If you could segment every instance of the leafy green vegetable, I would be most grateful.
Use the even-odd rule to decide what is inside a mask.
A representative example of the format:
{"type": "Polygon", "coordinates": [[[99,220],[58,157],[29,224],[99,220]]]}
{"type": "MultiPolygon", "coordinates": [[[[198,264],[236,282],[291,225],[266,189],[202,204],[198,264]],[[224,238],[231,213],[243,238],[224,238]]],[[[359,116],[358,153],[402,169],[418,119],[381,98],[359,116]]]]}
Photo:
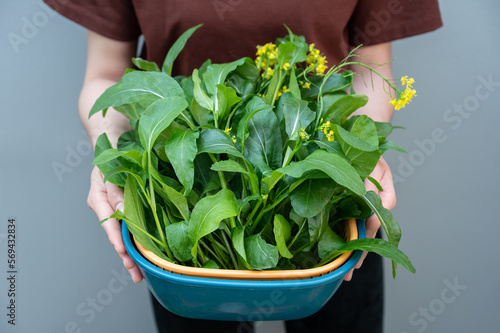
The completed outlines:
{"type": "MultiPolygon", "coordinates": [[[[398,249],[401,233],[399,226],[376,193],[366,191],[363,181],[371,181],[381,191],[380,185],[370,174],[386,150],[404,151],[387,137],[395,127],[388,123],[375,122],[366,115],[352,116],[353,112],[366,105],[368,98],[352,92],[353,72],[344,69],[353,64],[352,53],[345,61],[326,72],[325,58],[302,37],[293,34],[259,47],[256,60],[245,57],[226,64],[213,64],[208,60],[189,77],[171,77],[173,65],[189,38],[200,26],[187,30],[173,45],[160,68],[158,64],[138,58],[132,60],[138,70],[128,70],[119,82],[105,91],[96,101],[88,117],[112,107],[129,119],[133,129],[121,135],[115,149],[105,133],[96,142],[94,163],[102,172],[105,179],[124,189],[125,212],[117,211],[111,217],[124,219],[137,241],[160,257],[186,265],[200,267],[246,269],[300,269],[325,264],[345,252],[355,250],[372,251],[388,258],[413,272],[412,262],[398,249]],[[339,234],[348,219],[368,219],[372,211],[379,219],[389,241],[362,239],[346,242],[339,234]]],[[[383,78],[399,99],[390,102],[400,108],[414,95],[409,79],[405,92],[398,91],[391,81],[383,78]]]]}

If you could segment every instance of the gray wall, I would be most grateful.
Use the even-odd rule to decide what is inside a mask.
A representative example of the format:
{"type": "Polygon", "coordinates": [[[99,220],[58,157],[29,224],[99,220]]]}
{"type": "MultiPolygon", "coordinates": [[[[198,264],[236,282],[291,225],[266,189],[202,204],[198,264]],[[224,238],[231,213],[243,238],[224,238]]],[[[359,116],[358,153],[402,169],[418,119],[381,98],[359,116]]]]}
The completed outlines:
{"type": "MultiPolygon", "coordinates": [[[[0,122],[0,332],[72,332],[76,326],[83,332],[153,332],[152,316],[145,284],[134,285],[123,272],[122,265],[86,203],[92,159],[90,144],[77,117],[76,104],[85,66],[85,30],[49,11],[39,0],[19,1],[1,1],[0,8],[1,117],[0,122]],[[16,326],[7,325],[7,218],[15,218],[17,222],[17,311],[16,326]],[[12,44],[13,33],[20,37],[17,44],[12,44]]],[[[400,269],[396,280],[392,280],[388,263],[386,267],[386,332],[474,332],[496,332],[500,323],[499,287],[500,271],[497,258],[491,258],[497,238],[496,218],[498,178],[495,173],[500,159],[497,154],[500,142],[496,129],[500,121],[497,105],[500,101],[499,24],[500,2],[493,0],[441,0],[441,6],[445,27],[436,32],[394,43],[394,68],[396,77],[407,74],[415,78],[418,96],[409,107],[396,113],[393,123],[407,127],[391,138],[406,148],[409,154],[388,153],[387,157],[393,169],[397,184],[398,204],[394,213],[404,232],[401,247],[412,259],[417,269],[415,276],[400,269]]],[[[264,327],[266,331],[278,331],[278,324],[264,327]]]]}

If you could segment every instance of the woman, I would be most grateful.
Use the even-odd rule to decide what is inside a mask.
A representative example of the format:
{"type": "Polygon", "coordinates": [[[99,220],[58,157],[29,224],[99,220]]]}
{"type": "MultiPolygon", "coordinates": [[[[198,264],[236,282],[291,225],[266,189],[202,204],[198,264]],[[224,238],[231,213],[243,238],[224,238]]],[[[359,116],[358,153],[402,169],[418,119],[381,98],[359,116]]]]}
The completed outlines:
{"type": "MultiPolygon", "coordinates": [[[[255,54],[255,45],[262,45],[286,34],[283,22],[299,35],[305,35],[307,41],[314,43],[332,66],[338,63],[348,54],[350,48],[362,45],[356,52],[367,63],[386,64],[376,69],[385,77],[392,78],[390,41],[430,31],[442,26],[437,0],[423,0],[418,2],[409,0],[350,1],[346,0],[291,1],[197,0],[44,0],[55,10],[88,29],[88,54],[85,78],[79,101],[79,110],[82,122],[94,144],[101,133],[106,132],[111,142],[115,144],[120,134],[129,129],[128,120],[118,112],[110,109],[105,118],[99,113],[88,119],[88,113],[95,101],[105,89],[119,81],[125,70],[132,66],[130,59],[136,56],[139,36],[143,34],[145,43],[140,56],[161,65],[169,46],[187,29],[200,23],[205,23],[191,38],[174,65],[173,75],[181,74],[188,76],[208,58],[214,63],[226,62],[255,54]]],[[[361,269],[353,276],[352,270],[345,278],[350,284],[344,283],[329,303],[318,313],[302,320],[286,322],[287,332],[328,331],[333,324],[337,332],[382,332],[383,286],[381,261],[378,256],[369,255],[365,261],[366,253],[355,267],[361,269]]],[[[185,332],[202,330],[206,332],[253,332],[252,323],[208,321],[188,319],[171,314],[153,299],[159,332],[185,332]]],[[[371,74],[364,68],[353,68],[359,75],[354,78],[353,87],[357,93],[368,95],[370,102],[356,113],[368,115],[376,121],[390,122],[393,108],[389,105],[389,96],[385,93],[382,80],[373,80],[373,84],[366,85],[363,79],[371,74]]],[[[100,220],[107,218],[116,210],[123,208],[123,192],[113,184],[103,182],[103,177],[97,166],[92,172],[88,203],[100,220]]],[[[111,242],[136,283],[142,280],[141,272],[125,251],[118,221],[109,220],[102,224],[111,242]]],[[[379,194],[385,207],[391,209],[395,206],[396,200],[390,168],[382,158],[372,173],[385,190],[379,194]]],[[[366,221],[367,236],[374,238],[381,224],[375,216],[366,221]]],[[[380,192],[369,181],[366,189],[380,192]]]]}

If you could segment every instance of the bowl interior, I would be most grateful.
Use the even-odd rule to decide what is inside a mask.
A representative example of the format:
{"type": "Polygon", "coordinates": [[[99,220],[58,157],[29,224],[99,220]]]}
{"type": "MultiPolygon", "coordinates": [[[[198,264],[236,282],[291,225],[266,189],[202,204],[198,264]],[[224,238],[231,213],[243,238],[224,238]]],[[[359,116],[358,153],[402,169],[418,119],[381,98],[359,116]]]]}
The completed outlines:
{"type": "MultiPolygon", "coordinates": [[[[158,267],[172,273],[189,276],[220,279],[255,280],[281,280],[308,279],[321,276],[332,272],[342,266],[352,256],[352,251],[344,253],[331,262],[320,267],[296,270],[281,270],[263,271],[216,269],[201,268],[185,266],[169,262],[161,258],[141,245],[134,238],[134,242],[138,250],[145,258],[158,267]]],[[[346,220],[345,230],[345,239],[348,241],[359,237],[358,227],[355,219],[346,220]]]]}

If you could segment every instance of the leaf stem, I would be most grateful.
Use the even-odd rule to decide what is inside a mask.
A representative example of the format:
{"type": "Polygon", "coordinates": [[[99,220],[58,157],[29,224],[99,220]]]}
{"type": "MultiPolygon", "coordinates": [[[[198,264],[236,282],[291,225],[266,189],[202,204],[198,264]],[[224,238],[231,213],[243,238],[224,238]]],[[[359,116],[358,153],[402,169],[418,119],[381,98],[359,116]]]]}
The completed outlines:
{"type": "Polygon", "coordinates": [[[235,268],[235,269],[239,269],[238,262],[235,257],[232,247],[227,238],[226,233],[230,235],[230,231],[225,226],[224,231],[226,232],[222,232],[222,237],[225,244],[226,248],[228,251],[232,261],[235,268]]]}
{"type": "Polygon", "coordinates": [[[151,174],[151,152],[148,152],[148,171],[150,182],[149,181],[150,189],[150,202],[157,229],[160,236],[162,242],[162,246],[165,250],[169,258],[173,260],[174,257],[173,254],[169,248],[167,243],[158,217],[156,208],[155,195],[153,178],[151,174]]]}
{"type": "MultiPolygon", "coordinates": [[[[217,171],[219,178],[219,179],[221,183],[221,187],[224,189],[228,189],[228,188],[223,171],[217,171]]],[[[229,220],[230,220],[231,228],[235,228],[236,226],[236,222],[234,217],[230,217],[229,220]]],[[[218,161],[212,153],[210,153],[208,154],[212,161],[215,163],[218,161]]]]}

